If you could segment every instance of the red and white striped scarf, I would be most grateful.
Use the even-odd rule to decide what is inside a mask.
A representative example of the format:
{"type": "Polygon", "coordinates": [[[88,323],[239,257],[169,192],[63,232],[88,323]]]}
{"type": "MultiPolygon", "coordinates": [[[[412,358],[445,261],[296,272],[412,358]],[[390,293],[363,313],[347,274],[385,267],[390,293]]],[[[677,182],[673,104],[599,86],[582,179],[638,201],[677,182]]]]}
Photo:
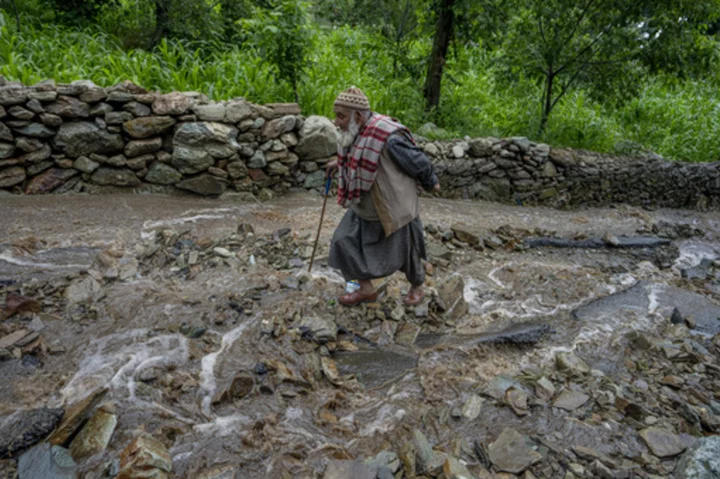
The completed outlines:
{"type": "Polygon", "coordinates": [[[353,144],[349,155],[342,146],[338,146],[338,203],[345,207],[358,201],[363,193],[369,192],[375,180],[381,153],[389,136],[398,131],[402,131],[412,141],[410,130],[396,120],[387,116],[373,113],[366,123],[353,144]]]}

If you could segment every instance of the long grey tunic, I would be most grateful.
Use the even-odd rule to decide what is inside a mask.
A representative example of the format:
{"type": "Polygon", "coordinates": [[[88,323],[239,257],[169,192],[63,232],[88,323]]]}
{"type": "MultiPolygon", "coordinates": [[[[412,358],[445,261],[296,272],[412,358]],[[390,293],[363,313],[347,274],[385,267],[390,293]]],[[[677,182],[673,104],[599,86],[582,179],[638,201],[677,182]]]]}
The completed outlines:
{"type": "MultiPolygon", "coordinates": [[[[425,276],[422,261],[426,256],[422,223],[419,216],[390,235],[386,236],[370,194],[365,194],[359,203],[348,209],[335,232],[331,244],[329,259],[329,266],[340,270],[345,280],[368,280],[388,276],[399,270],[403,272],[412,285],[418,286],[423,284],[425,276]]],[[[432,164],[425,154],[403,136],[395,134],[389,138],[380,161],[389,158],[407,174],[429,191],[437,182],[432,164]]]]}

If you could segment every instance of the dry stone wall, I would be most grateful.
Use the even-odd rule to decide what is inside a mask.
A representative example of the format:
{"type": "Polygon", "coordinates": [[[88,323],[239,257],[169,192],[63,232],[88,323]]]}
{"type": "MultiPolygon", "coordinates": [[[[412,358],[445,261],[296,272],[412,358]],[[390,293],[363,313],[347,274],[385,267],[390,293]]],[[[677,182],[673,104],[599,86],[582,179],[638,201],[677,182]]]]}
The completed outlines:
{"type": "MultiPolygon", "coordinates": [[[[317,116],[303,117],[297,104],[254,105],[241,98],[211,103],[205,95],[192,92],[156,93],[127,81],[105,89],[86,80],[60,85],[51,80],[28,86],[0,79],[0,194],[35,194],[77,192],[99,193],[120,191],[200,194],[214,196],[232,192],[264,197],[293,188],[319,189],[323,186],[324,166],[335,154],[337,134],[330,119],[317,116]]],[[[523,138],[484,138],[435,142],[418,137],[418,143],[433,160],[446,196],[528,204],[571,205],[600,205],[614,203],[675,207],[719,208],[720,163],[688,164],[667,161],[656,156],[628,158],[567,149],[558,149],[523,138]]]]}
{"type": "Polygon", "coordinates": [[[61,85],[49,80],[29,87],[18,83],[0,81],[0,190],[12,193],[37,194],[74,191],[95,193],[127,190],[164,192],[183,191],[203,195],[219,195],[227,191],[247,192],[262,195],[271,189],[286,189],[296,185],[316,187],[323,183],[322,167],[335,152],[336,133],[329,119],[318,117],[307,120],[301,115],[298,104],[255,105],[240,98],[224,102],[210,102],[204,95],[191,92],[160,94],[127,82],[105,89],[85,80],[61,85]]]}
{"type": "Polygon", "coordinates": [[[449,142],[424,142],[421,146],[434,160],[441,182],[448,196],[482,199],[523,204],[545,204],[553,206],[580,205],[605,205],[615,203],[624,203],[642,206],[683,208],[716,209],[720,208],[720,162],[704,163],[687,163],[668,161],[656,155],[636,157],[622,157],[578,150],[552,148],[548,145],[535,143],[523,137],[501,139],[483,138],[449,142]]]}

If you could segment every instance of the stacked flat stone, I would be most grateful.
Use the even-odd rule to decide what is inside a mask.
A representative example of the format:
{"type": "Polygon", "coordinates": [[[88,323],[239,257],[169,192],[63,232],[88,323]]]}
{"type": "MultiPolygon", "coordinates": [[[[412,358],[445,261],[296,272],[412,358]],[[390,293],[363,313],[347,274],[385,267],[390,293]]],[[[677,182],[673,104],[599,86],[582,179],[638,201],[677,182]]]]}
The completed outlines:
{"type": "MultiPolygon", "coordinates": [[[[187,192],[203,195],[219,195],[227,191],[247,192],[257,195],[268,189],[279,193],[294,188],[319,189],[323,187],[326,163],[335,157],[338,134],[331,120],[320,116],[303,117],[297,103],[253,104],[241,98],[211,103],[205,95],[193,92],[154,93],[127,81],[105,89],[86,80],[60,85],[51,80],[28,86],[0,79],[0,193],[29,194],[76,192],[187,192]]],[[[650,154],[623,157],[552,147],[521,137],[431,141],[418,137],[418,143],[436,165],[444,196],[523,204],[574,205],[605,205],[615,203],[682,208],[720,208],[720,163],[675,163],[650,154]]]]}

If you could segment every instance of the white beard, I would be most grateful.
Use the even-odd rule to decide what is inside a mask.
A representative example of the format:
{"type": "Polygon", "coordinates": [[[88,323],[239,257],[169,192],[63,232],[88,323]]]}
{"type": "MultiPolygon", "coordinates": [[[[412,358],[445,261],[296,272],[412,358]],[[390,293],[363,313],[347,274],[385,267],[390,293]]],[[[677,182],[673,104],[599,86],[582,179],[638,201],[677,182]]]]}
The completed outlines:
{"type": "Polygon", "coordinates": [[[355,120],[354,116],[350,121],[347,131],[340,131],[340,137],[339,142],[342,147],[347,150],[352,146],[358,134],[359,134],[360,126],[355,120]]]}

